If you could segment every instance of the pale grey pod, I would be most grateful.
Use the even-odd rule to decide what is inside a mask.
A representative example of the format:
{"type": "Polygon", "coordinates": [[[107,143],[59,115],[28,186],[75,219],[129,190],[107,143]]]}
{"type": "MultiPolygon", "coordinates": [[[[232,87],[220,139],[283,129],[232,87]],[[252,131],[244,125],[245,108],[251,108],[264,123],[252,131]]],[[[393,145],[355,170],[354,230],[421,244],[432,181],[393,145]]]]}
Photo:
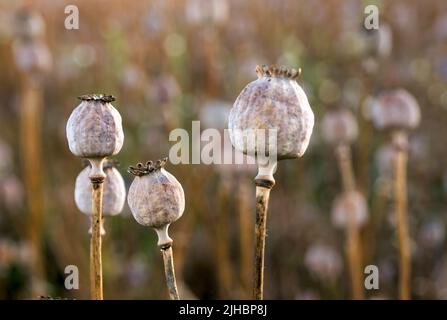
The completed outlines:
{"type": "Polygon", "coordinates": [[[29,73],[35,75],[41,75],[49,72],[52,66],[52,58],[51,53],[47,45],[41,40],[18,40],[13,43],[13,52],[16,64],[18,69],[22,72],[29,73]]]}
{"type": "Polygon", "coordinates": [[[421,116],[420,113],[420,108],[415,98],[407,91],[402,89],[393,90],[387,91],[379,95],[379,96],[372,107],[371,114],[373,123],[376,128],[380,130],[408,130],[413,129],[419,125],[421,116]]]}
{"type": "Polygon", "coordinates": [[[256,141],[268,136],[271,129],[276,130],[277,136],[276,146],[277,158],[282,159],[302,157],[308,146],[314,125],[314,116],[305,93],[296,81],[300,71],[284,67],[270,66],[257,67],[258,79],[248,84],[242,91],[235,102],[230,112],[229,119],[230,138],[233,145],[236,149],[246,154],[255,155],[260,153],[269,155],[270,145],[267,137],[265,139],[266,145],[264,150],[258,150],[256,143],[251,143],[246,139],[247,135],[255,135],[256,141]],[[264,129],[266,134],[255,130],[264,129]]]}
{"type": "Polygon", "coordinates": [[[323,138],[327,143],[335,145],[344,144],[350,144],[356,140],[358,133],[358,127],[357,122],[353,114],[350,110],[343,108],[345,109],[334,110],[327,112],[324,117],[322,123],[322,134],[323,138]]]}
{"type": "Polygon", "coordinates": [[[158,161],[156,165],[152,167],[152,162],[148,162],[146,166],[139,164],[135,167],[130,167],[129,171],[136,176],[130,187],[128,194],[128,203],[134,217],[139,224],[157,229],[167,226],[181,217],[185,208],[185,200],[184,191],[181,185],[175,177],[163,168],[165,161],[158,161]]]}
{"type": "MultiPolygon", "coordinates": [[[[123,209],[126,197],[126,190],[123,178],[117,169],[105,163],[104,170],[106,177],[103,187],[103,216],[112,216],[120,214],[123,209]]],[[[91,169],[89,166],[82,170],[76,179],[75,188],[75,201],[76,205],[80,211],[87,215],[92,215],[92,184],[89,177],[91,169]]]]}
{"type": "Polygon", "coordinates": [[[71,152],[78,157],[89,158],[103,158],[117,154],[121,150],[124,140],[124,136],[121,117],[118,111],[112,106],[111,102],[115,100],[112,96],[107,96],[102,95],[85,95],[78,98],[82,101],[72,113],[67,123],[66,130],[69,147],[71,152]]]}
{"type": "Polygon", "coordinates": [[[356,191],[350,191],[342,194],[335,199],[332,209],[331,216],[332,221],[335,226],[340,228],[344,228],[348,227],[348,223],[349,215],[353,213],[354,221],[358,227],[364,226],[368,220],[368,210],[365,198],[360,192],[356,191]]]}

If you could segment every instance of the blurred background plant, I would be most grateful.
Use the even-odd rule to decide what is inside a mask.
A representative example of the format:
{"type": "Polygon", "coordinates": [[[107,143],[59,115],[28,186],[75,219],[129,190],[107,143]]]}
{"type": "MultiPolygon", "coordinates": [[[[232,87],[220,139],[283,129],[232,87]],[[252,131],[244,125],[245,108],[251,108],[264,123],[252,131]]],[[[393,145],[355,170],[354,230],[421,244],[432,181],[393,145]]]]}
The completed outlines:
{"type": "MultiPolygon", "coordinates": [[[[421,107],[421,125],[409,135],[408,206],[412,271],[412,298],[447,298],[447,261],[445,237],[447,184],[445,161],[447,153],[443,139],[447,134],[447,3],[443,0],[347,1],[333,0],[300,1],[234,0],[120,1],[116,0],[0,1],[0,298],[27,298],[42,295],[89,298],[87,221],[79,214],[74,202],[75,179],[82,166],[81,162],[73,159],[66,145],[65,125],[78,95],[90,92],[107,92],[117,97],[116,107],[122,115],[126,141],[117,159],[128,188],[131,180],[124,168],[140,159],[159,158],[167,154],[171,145],[167,135],[172,128],[180,127],[191,131],[191,120],[203,120],[202,128],[220,126],[226,101],[233,101],[246,83],[257,78],[254,71],[257,64],[276,63],[303,68],[299,81],[307,94],[316,117],[316,124],[310,147],[302,161],[285,161],[275,177],[279,182],[270,200],[269,237],[266,252],[265,298],[344,299],[350,297],[348,266],[343,263],[344,236],[331,224],[331,207],[340,190],[340,179],[332,149],[323,142],[319,125],[326,111],[335,106],[351,109],[358,122],[358,138],[351,148],[357,189],[368,198],[369,220],[362,229],[361,238],[365,265],[376,264],[380,271],[380,290],[365,292],[367,298],[396,298],[398,293],[398,256],[392,203],[390,198],[393,152],[383,147],[387,135],[375,132],[371,124],[370,110],[378,91],[402,86],[415,96],[421,107]],[[39,105],[34,123],[41,123],[36,135],[23,140],[23,106],[39,105]],[[379,5],[381,26],[377,32],[363,29],[364,7],[369,4],[379,5]],[[80,30],[64,29],[64,7],[69,4],[79,6],[80,30]],[[64,268],[68,265],[79,266],[80,290],[64,289],[64,268]],[[37,138],[36,148],[41,160],[40,169],[26,170],[22,164],[32,161],[24,146],[37,138]],[[28,29],[19,27],[21,12],[30,12],[35,19],[28,29]],[[32,206],[41,206],[42,216],[32,222],[32,206]],[[38,250],[42,271],[36,272],[34,253],[38,250]]],[[[169,169],[183,185],[186,197],[186,213],[170,231],[177,241],[174,250],[179,294],[185,298],[241,298],[249,296],[251,280],[246,277],[251,271],[246,257],[251,254],[252,239],[248,237],[254,215],[253,191],[247,187],[256,173],[249,168],[239,169],[229,165],[170,165],[169,169]]],[[[110,221],[103,250],[104,296],[110,299],[167,299],[161,258],[156,251],[156,236],[132,221],[126,205],[123,214],[110,221]]]]}

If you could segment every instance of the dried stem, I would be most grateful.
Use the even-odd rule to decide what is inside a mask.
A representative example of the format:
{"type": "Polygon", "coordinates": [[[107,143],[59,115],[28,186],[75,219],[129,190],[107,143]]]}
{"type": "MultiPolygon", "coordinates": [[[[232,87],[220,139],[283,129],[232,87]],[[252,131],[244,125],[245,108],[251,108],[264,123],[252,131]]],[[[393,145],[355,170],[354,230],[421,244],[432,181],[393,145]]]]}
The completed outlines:
{"type": "Polygon", "coordinates": [[[92,167],[89,178],[90,178],[92,185],[92,229],[90,247],[90,269],[91,291],[91,299],[96,300],[103,300],[103,287],[102,264],[102,245],[101,230],[103,215],[102,217],[103,186],[106,176],[103,170],[103,163],[104,159],[89,159],[92,167]]]}
{"type": "Polygon", "coordinates": [[[242,177],[238,183],[237,202],[237,208],[239,216],[239,244],[240,266],[240,276],[243,292],[243,298],[246,299],[250,296],[250,287],[251,283],[250,280],[253,267],[251,258],[253,255],[253,240],[252,236],[253,232],[253,221],[248,202],[247,201],[249,193],[246,178],[242,177]]]}
{"type": "Polygon", "coordinates": [[[41,284],[45,283],[45,278],[43,262],[41,258],[41,249],[43,218],[42,185],[40,177],[41,169],[40,142],[42,104],[42,91],[38,83],[24,80],[23,83],[21,96],[20,117],[21,160],[23,173],[29,210],[29,219],[27,235],[31,253],[31,292],[32,296],[36,296],[44,294],[45,288],[42,288],[41,284]]]}
{"type": "MultiPolygon", "coordinates": [[[[356,220],[354,211],[347,212],[348,218],[346,241],[346,253],[348,261],[350,273],[352,298],[356,300],[364,299],[364,295],[362,279],[362,251],[360,233],[359,227],[356,220]]],[[[351,153],[349,146],[341,145],[336,150],[343,186],[344,192],[350,192],[355,190],[355,180],[352,166],[351,153]]]]}
{"type": "Polygon", "coordinates": [[[172,246],[169,245],[169,247],[162,247],[161,250],[163,256],[165,273],[167,285],[168,287],[170,298],[172,300],[180,300],[179,296],[176,282],[174,264],[173,259],[173,255],[172,246]]]}
{"type": "Polygon", "coordinates": [[[396,152],[394,160],[395,172],[395,182],[394,186],[395,198],[395,208],[399,246],[400,263],[399,282],[399,296],[401,300],[410,300],[410,277],[411,272],[410,243],[408,226],[407,205],[406,173],[407,159],[407,137],[405,133],[401,132],[396,132],[393,137],[393,142],[396,149],[396,152]]]}
{"type": "Polygon", "coordinates": [[[257,185],[256,188],[256,212],[255,235],[256,240],[255,251],[255,259],[254,282],[254,299],[259,300],[263,300],[264,274],[264,261],[265,249],[266,227],[268,204],[270,192],[271,188],[262,187],[257,185]]]}
{"type": "Polygon", "coordinates": [[[90,247],[91,256],[90,257],[91,286],[91,298],[95,300],[103,300],[103,290],[102,267],[102,254],[101,250],[102,244],[101,232],[102,218],[102,208],[103,186],[103,182],[93,182],[93,216],[92,231],[90,247]]]}

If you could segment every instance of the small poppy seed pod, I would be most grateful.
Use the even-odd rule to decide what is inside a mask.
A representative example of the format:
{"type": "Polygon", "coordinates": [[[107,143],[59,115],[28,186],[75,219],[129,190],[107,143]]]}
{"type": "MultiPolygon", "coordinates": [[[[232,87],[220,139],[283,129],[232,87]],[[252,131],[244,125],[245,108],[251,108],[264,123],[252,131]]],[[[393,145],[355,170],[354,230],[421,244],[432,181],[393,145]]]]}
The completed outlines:
{"type": "MultiPolygon", "coordinates": [[[[106,175],[103,192],[103,215],[108,216],[112,216],[120,214],[124,206],[126,194],[125,184],[123,178],[117,169],[113,166],[116,164],[112,161],[105,161],[103,167],[103,169],[106,175]]],[[[92,217],[93,214],[92,209],[92,186],[89,178],[91,167],[88,166],[82,170],[76,179],[75,188],[75,201],[76,205],[81,212],[92,217]]],[[[105,234],[104,226],[101,226],[101,235],[105,234]]]]}
{"type": "Polygon", "coordinates": [[[185,208],[185,198],[182,186],[174,176],[164,169],[167,158],[155,162],[149,161],[144,165],[140,163],[135,166],[130,166],[128,172],[136,176],[130,187],[128,194],[128,203],[132,213],[137,222],[142,225],[154,228],[159,238],[158,245],[162,248],[171,247],[172,241],[168,234],[169,225],[181,217],[185,208]]]}
{"type": "Polygon", "coordinates": [[[19,40],[14,42],[13,47],[13,51],[16,64],[18,69],[22,72],[34,75],[41,75],[49,72],[52,66],[52,57],[48,47],[43,41],[39,40],[19,40]]]}
{"type": "Polygon", "coordinates": [[[349,215],[352,214],[357,227],[361,227],[365,225],[368,219],[368,211],[366,201],[362,194],[357,191],[349,191],[338,196],[334,201],[334,202],[331,214],[331,218],[334,225],[341,228],[348,228],[349,215]]]}
{"type": "Polygon", "coordinates": [[[236,149],[246,154],[255,155],[259,153],[269,155],[270,148],[269,141],[269,130],[276,130],[277,136],[275,150],[278,159],[296,158],[302,156],[307,149],[314,125],[314,115],[310,107],[306,94],[296,81],[301,71],[273,65],[269,66],[264,65],[256,68],[258,79],[248,84],[242,91],[235,102],[230,112],[229,119],[230,138],[233,145],[236,149]],[[256,134],[256,140],[265,139],[265,150],[257,150],[257,144],[248,142],[247,135],[256,134]],[[265,130],[261,137],[257,134],[259,129],[265,130]]]}
{"type": "Polygon", "coordinates": [[[343,108],[345,109],[334,110],[326,113],[323,119],[322,126],[322,135],[324,140],[328,143],[334,145],[346,144],[350,144],[357,138],[358,132],[358,127],[357,122],[354,116],[350,110],[343,108]]]}
{"type": "Polygon", "coordinates": [[[111,156],[116,154],[121,150],[124,140],[124,136],[121,117],[118,111],[112,106],[111,102],[115,100],[114,96],[99,94],[79,96],[81,102],[73,111],[67,123],[66,130],[68,143],[70,150],[74,155],[91,160],[92,165],[91,176],[105,177],[102,167],[102,162],[105,157],[111,156]]]}
{"type": "Polygon", "coordinates": [[[413,129],[418,126],[421,118],[420,112],[420,108],[415,98],[407,91],[403,89],[398,89],[387,91],[379,95],[379,96],[372,107],[371,114],[373,123],[376,128],[382,130],[408,130],[413,129]]]}

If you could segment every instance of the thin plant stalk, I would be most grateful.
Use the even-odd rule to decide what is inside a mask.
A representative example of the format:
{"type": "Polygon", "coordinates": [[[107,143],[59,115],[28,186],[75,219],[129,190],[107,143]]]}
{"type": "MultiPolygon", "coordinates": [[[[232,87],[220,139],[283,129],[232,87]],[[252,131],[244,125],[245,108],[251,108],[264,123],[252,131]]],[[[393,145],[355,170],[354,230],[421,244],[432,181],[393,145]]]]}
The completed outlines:
{"type": "Polygon", "coordinates": [[[411,272],[410,243],[408,225],[407,203],[406,170],[408,154],[407,153],[407,138],[406,134],[402,132],[398,132],[393,136],[393,140],[396,150],[395,159],[394,157],[395,177],[394,189],[395,197],[395,208],[397,228],[399,244],[399,296],[401,300],[410,300],[410,282],[411,272]]]}
{"type": "MultiPolygon", "coordinates": [[[[346,252],[350,273],[352,298],[355,300],[359,300],[364,299],[364,295],[362,279],[362,272],[361,268],[362,264],[362,253],[360,231],[355,219],[355,213],[351,211],[347,212],[348,217],[348,221],[346,239],[346,252]]],[[[352,165],[350,146],[342,145],[337,148],[337,157],[342,180],[343,188],[345,192],[350,192],[355,190],[355,180],[352,165]]]]}
{"type": "Polygon", "coordinates": [[[103,224],[102,206],[103,198],[103,184],[105,180],[105,175],[102,169],[103,159],[99,160],[90,160],[92,167],[90,178],[92,185],[92,229],[90,247],[90,269],[91,291],[91,300],[103,300],[103,285],[102,262],[102,244],[101,227],[103,224]]]}
{"type": "Polygon", "coordinates": [[[251,259],[253,250],[253,240],[252,235],[253,221],[250,211],[249,204],[247,203],[248,195],[248,186],[244,177],[238,182],[237,207],[239,218],[239,244],[240,266],[240,277],[242,286],[243,296],[242,298],[247,299],[250,295],[250,279],[253,267],[251,259]]]}
{"type": "Polygon", "coordinates": [[[254,287],[253,296],[255,300],[263,300],[264,276],[265,245],[266,232],[267,214],[270,191],[273,187],[275,183],[273,176],[273,172],[276,166],[276,164],[265,167],[259,166],[259,170],[258,174],[255,178],[256,192],[256,210],[255,233],[255,253],[254,276],[254,287]]]}
{"type": "Polygon", "coordinates": [[[29,214],[29,220],[27,232],[27,236],[31,254],[31,292],[32,296],[43,295],[45,290],[42,286],[45,282],[44,266],[41,257],[41,249],[43,221],[42,185],[40,176],[41,170],[40,140],[42,103],[42,92],[39,83],[25,79],[23,82],[21,98],[20,113],[20,129],[22,168],[25,184],[29,214]]]}
{"type": "Polygon", "coordinates": [[[169,245],[169,247],[165,247],[161,248],[161,250],[164,262],[165,275],[170,298],[172,300],[180,300],[177,287],[175,273],[174,265],[173,256],[172,246],[169,245]]]}

